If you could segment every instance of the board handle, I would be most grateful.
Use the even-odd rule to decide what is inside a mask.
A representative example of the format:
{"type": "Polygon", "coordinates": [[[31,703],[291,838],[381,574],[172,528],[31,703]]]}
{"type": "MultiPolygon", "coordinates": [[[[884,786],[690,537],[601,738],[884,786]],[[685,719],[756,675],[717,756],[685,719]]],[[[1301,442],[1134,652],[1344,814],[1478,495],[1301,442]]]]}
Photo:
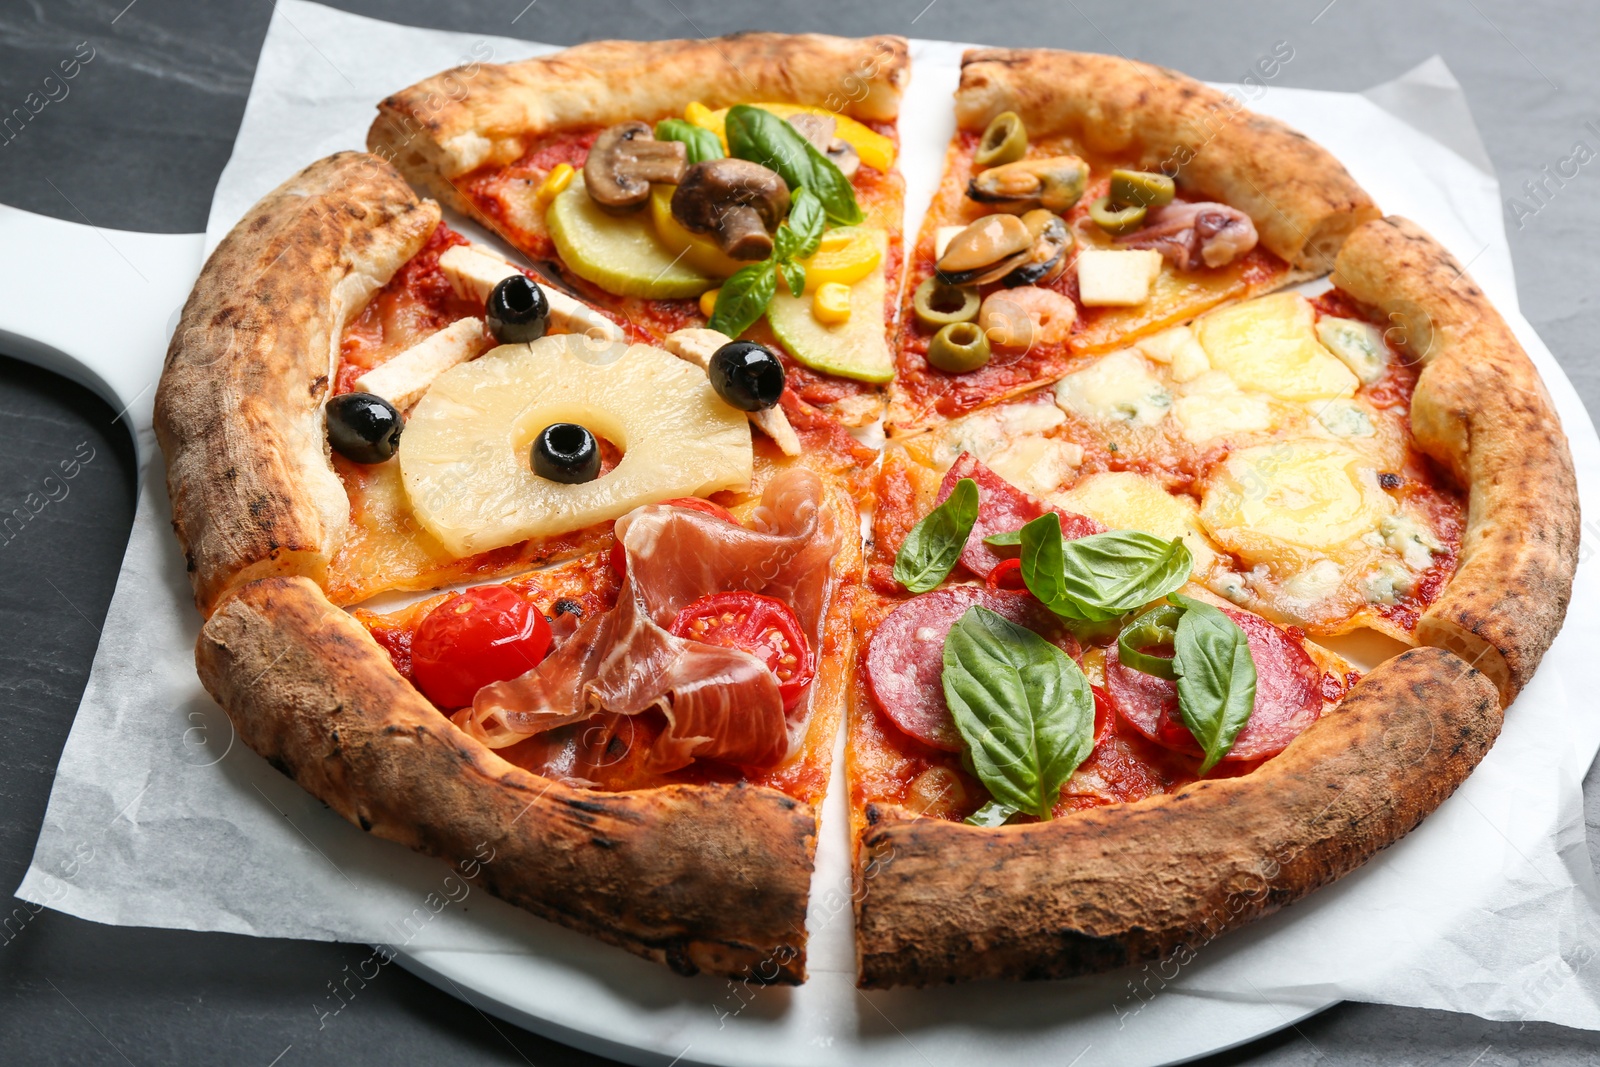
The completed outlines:
{"type": "Polygon", "coordinates": [[[169,339],[200,268],[204,234],[156,234],[111,230],[55,219],[0,204],[0,352],[37,365],[85,385],[109,403],[133,434],[141,470],[152,452],[151,415],[154,394],[169,339]]]}

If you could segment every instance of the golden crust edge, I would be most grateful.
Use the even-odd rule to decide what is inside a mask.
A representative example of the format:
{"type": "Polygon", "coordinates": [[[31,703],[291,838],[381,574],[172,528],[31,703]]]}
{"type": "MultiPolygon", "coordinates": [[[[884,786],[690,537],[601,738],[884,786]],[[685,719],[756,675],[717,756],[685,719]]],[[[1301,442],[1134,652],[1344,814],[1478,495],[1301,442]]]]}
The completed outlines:
{"type": "Polygon", "coordinates": [[[1346,237],[1360,225],[1381,215],[1371,198],[1331,153],[1284,123],[1250,111],[1232,97],[1176,71],[1115,56],[1044,49],[995,49],[971,49],[964,54],[956,104],[958,128],[982,129],[997,113],[1016,110],[1031,130],[1080,136],[1092,150],[1139,154],[1143,166],[1166,171],[1181,183],[1251,215],[1265,247],[1294,266],[1325,274],[1346,237]]]}
{"type": "Polygon", "coordinates": [[[865,988],[920,986],[982,978],[1047,979],[1100,972],[1135,963],[1192,955],[1223,932],[1270,913],[1353,870],[1411,830],[1459,786],[1495,740],[1503,720],[1497,692],[1488,679],[1446,650],[1413,649],[1377,667],[1279,756],[1244,778],[1201,781],[1172,794],[1039,823],[992,829],[912,816],[901,809],[870,806],[855,861],[859,984],[865,988]]]}
{"type": "Polygon", "coordinates": [[[393,162],[413,183],[460,212],[472,212],[452,181],[487,164],[506,165],[521,157],[534,137],[560,129],[609,125],[620,121],[677,113],[694,100],[714,109],[741,102],[779,101],[824,106],[861,120],[890,121],[898,117],[901,94],[909,78],[909,44],[894,34],[850,39],[825,35],[747,32],[718,38],[657,41],[596,41],[510,64],[472,63],[431,77],[385,98],[367,136],[369,150],[393,162]]]}
{"type": "Polygon", "coordinates": [[[218,244],[195,283],[170,344],[155,398],[154,429],[166,461],[174,529],[183,548],[198,607],[207,614],[237,583],[273,574],[306,574],[320,579],[348,529],[350,504],[332,465],[323,427],[323,404],[336,371],[339,339],[346,322],[420,249],[441,219],[438,205],[417,198],[392,166],[366,153],[342,152],[312,163],[261,199],[218,244]]]}
{"type": "Polygon", "coordinates": [[[1415,633],[1422,643],[1453,650],[1492,678],[1507,706],[1526,685],[1565,619],[1578,555],[1582,519],[1571,453],[1553,403],[1533,364],[1482,290],[1447,251],[1416,224],[1396,216],[1363,225],[1345,242],[1332,281],[1354,298],[1381,311],[1392,325],[1388,333],[1405,354],[1423,364],[1410,409],[1416,445],[1441,465],[1468,493],[1468,510],[1457,572],[1419,622],[1415,633]]]}
{"type": "Polygon", "coordinates": [[[455,727],[395,671],[386,654],[353,617],[329,603],[314,582],[302,577],[275,577],[244,585],[222,604],[203,627],[195,652],[200,678],[249,746],[348,821],[366,831],[447,861],[497,896],[539,915],[687,974],[705,972],[761,982],[796,985],[805,978],[805,918],[817,826],[812,808],[777,791],[744,785],[676,786],[614,794],[573,788],[517,768],[455,727]]]}

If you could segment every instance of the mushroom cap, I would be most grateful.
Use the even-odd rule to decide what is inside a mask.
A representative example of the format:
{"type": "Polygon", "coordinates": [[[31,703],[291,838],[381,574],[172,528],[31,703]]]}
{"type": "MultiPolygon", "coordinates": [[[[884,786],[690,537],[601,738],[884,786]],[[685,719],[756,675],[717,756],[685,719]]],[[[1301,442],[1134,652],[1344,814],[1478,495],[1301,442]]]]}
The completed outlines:
{"type": "Polygon", "coordinates": [[[583,168],[586,189],[593,200],[603,208],[614,211],[628,210],[643,204],[648,198],[652,181],[675,182],[680,178],[687,163],[686,146],[680,142],[655,140],[650,126],[643,122],[634,121],[617,124],[606,129],[595,139],[583,168]]]}
{"type": "Polygon", "coordinates": [[[704,161],[688,166],[672,197],[672,213],[686,228],[699,233],[714,233],[719,227],[725,212],[734,207],[752,207],[768,230],[774,230],[787,213],[790,203],[789,191],[783,179],[773,170],[750,161],[731,157],[704,161]]]}

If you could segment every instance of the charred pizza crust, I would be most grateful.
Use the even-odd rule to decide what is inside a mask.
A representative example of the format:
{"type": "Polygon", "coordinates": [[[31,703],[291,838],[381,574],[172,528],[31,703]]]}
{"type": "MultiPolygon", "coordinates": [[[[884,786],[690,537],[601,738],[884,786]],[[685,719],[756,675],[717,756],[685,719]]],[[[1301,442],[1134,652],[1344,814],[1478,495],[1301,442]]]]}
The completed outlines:
{"type": "Polygon", "coordinates": [[[1031,134],[1079,137],[1090,150],[1118,155],[1136,154],[1145,168],[1172,174],[1181,187],[1215,198],[1250,215],[1264,247],[1311,276],[1329,270],[1342,242],[1357,226],[1380,215],[1379,209],[1332,154],[1280,121],[1249,112],[1238,100],[1177,72],[1120,57],[1043,49],[978,49],[965,52],[955,105],[960,129],[981,131],[998,113],[1018,112],[1031,134]]]}
{"type": "Polygon", "coordinates": [[[229,598],[205,624],[195,650],[200,677],[248,746],[361,829],[452,863],[479,859],[478,881],[490,892],[528,910],[688,974],[706,971],[789,985],[804,981],[805,915],[817,826],[812,808],[775,790],[736,785],[672,786],[619,794],[580,790],[517,768],[457,728],[398,674],[386,653],[351,615],[332,605],[312,581],[296,577],[251,581],[229,598]]]}
{"type": "Polygon", "coordinates": [[[1390,216],[1353,232],[1338,258],[1333,281],[1351,296],[1380,310],[1392,324],[1388,334],[1401,350],[1424,365],[1410,406],[1413,431],[1418,447],[1442,465],[1468,493],[1468,511],[1457,572],[1417,625],[1419,641],[1454,651],[1493,680],[1507,706],[1527,683],[1564,620],[1577,561],[1581,522],[1572,458],[1552,401],[1531,361],[1481,289],[1443,247],[1409,220],[1390,216]]]}
{"type": "Polygon", "coordinates": [[[332,467],[322,408],[338,363],[342,328],[424,243],[440,220],[439,207],[416,196],[393,167],[366,153],[342,152],[313,163],[258,202],[213,251],[195,284],[170,345],[155,399],[154,429],[165,456],[176,533],[183,546],[197,604],[208,615],[230,589],[255,577],[301,573],[321,581],[349,526],[349,497],[332,467]]]}
{"type": "Polygon", "coordinates": [[[1351,871],[1411,830],[1459,786],[1496,738],[1503,720],[1496,690],[1487,678],[1448,651],[1426,648],[1409,651],[1375,669],[1279,755],[1246,777],[1202,781],[1171,794],[1046,822],[989,829],[913,816],[903,809],[870,806],[857,857],[857,948],[861,986],[872,988],[986,978],[1041,979],[1087,974],[1197,950],[1222,932],[1276,910],[1351,871]]]}
{"type": "Polygon", "coordinates": [[[897,35],[849,39],[816,34],[795,35],[751,32],[716,38],[657,41],[597,41],[515,63],[460,68],[429,78],[384,100],[368,135],[369,150],[393,162],[408,179],[453,209],[477,217],[482,216],[452,182],[481,167],[514,163],[539,136],[563,129],[600,126],[679,111],[691,100],[716,110],[742,101],[769,100],[827,107],[857,119],[888,121],[898,116],[900,95],[908,79],[908,42],[897,35]]]}

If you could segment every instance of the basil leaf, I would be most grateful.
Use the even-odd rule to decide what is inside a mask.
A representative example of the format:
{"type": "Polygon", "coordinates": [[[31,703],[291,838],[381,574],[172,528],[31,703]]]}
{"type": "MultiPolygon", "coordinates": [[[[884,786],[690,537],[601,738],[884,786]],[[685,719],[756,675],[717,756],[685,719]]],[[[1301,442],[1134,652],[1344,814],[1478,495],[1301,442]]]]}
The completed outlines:
{"type": "Polygon", "coordinates": [[[990,800],[979,809],[964,820],[967,824],[979,826],[992,827],[1004,825],[1011,816],[1017,813],[1017,809],[994,800],[990,800]]]}
{"type": "Polygon", "coordinates": [[[813,186],[812,166],[805,138],[786,121],[763,109],[751,105],[742,104],[731,106],[726,116],[724,130],[730,154],[766,166],[782,176],[791,191],[803,186],[813,186]]]}
{"type": "Polygon", "coordinates": [[[1021,529],[1017,530],[991,534],[983,539],[985,544],[996,547],[1006,547],[1017,546],[1021,544],[1021,529]]]}
{"type": "Polygon", "coordinates": [[[1062,541],[1059,516],[1052,512],[1028,523],[1020,531],[1022,577],[1029,590],[1056,614],[1068,619],[1098,622],[1114,619],[1181,587],[1192,571],[1192,556],[1180,537],[1169,542],[1140,531],[1122,530],[1092,535],[1070,541],[1062,541]]]}
{"type": "Polygon", "coordinates": [[[1038,634],[976,604],[953,625],[944,644],[943,688],[956,726],[966,742],[975,773],[998,803],[1048,820],[1064,783],[1093,748],[1093,699],[1088,680],[1068,655],[1038,634]]]}
{"type": "Polygon", "coordinates": [[[775,236],[774,258],[781,261],[805,259],[815,254],[819,246],[825,224],[825,214],[820,201],[807,187],[800,187],[793,196],[788,217],[775,236]]]}
{"type": "Polygon", "coordinates": [[[683,142],[687,147],[687,162],[691,165],[704,161],[725,158],[721,142],[714,132],[681,119],[662,119],[655,127],[654,135],[657,140],[683,142]]]}
{"type": "Polygon", "coordinates": [[[944,502],[933,509],[912,528],[897,554],[893,574],[895,581],[914,593],[928,592],[940,584],[958,561],[978,515],[980,494],[976,481],[964,477],[958,482],[944,502]]]}
{"type": "Polygon", "coordinates": [[[733,156],[761,164],[777,172],[792,191],[805,186],[815,194],[828,216],[843,224],[860,223],[864,217],[855,199],[853,187],[833,163],[786,121],[760,108],[749,105],[735,105],[728,110],[724,130],[730,152],[733,156]]]}
{"type": "Polygon", "coordinates": [[[763,260],[741,269],[731,276],[720,289],[708,327],[735,339],[758,320],[775,294],[777,281],[774,264],[771,260],[763,260]]]}
{"type": "Polygon", "coordinates": [[[804,144],[812,161],[812,187],[828,216],[841,224],[852,225],[864,222],[865,216],[857,202],[851,182],[825,154],[808,141],[804,144]]]}
{"type": "Polygon", "coordinates": [[[778,270],[791,295],[798,298],[803,294],[806,282],[806,275],[805,268],[799,263],[784,261],[779,261],[778,270]]]}
{"type": "Polygon", "coordinates": [[[1257,682],[1256,671],[1244,631],[1219,608],[1175,593],[1168,599],[1185,609],[1175,631],[1173,666],[1177,676],[1180,716],[1205,753],[1199,774],[1204,775],[1230,750],[1253,711],[1257,682]]]}

